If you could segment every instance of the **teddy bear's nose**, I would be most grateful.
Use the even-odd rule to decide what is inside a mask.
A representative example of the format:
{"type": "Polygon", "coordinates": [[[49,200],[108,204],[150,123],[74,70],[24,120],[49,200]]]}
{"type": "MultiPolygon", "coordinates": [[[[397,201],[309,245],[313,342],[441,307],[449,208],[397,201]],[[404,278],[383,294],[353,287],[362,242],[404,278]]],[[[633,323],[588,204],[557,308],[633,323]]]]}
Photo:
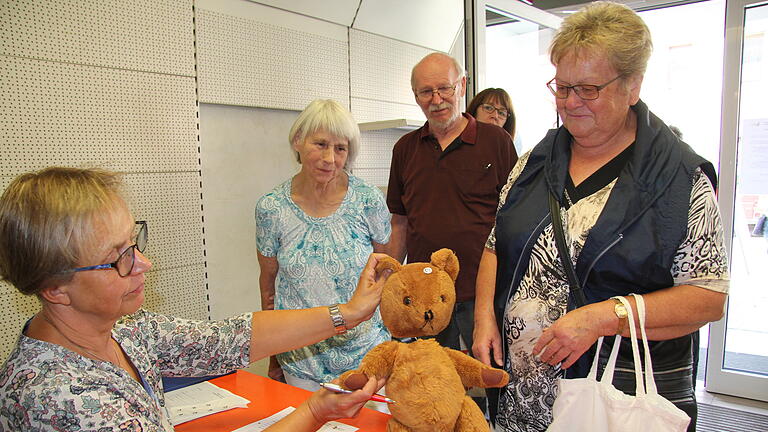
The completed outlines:
{"type": "Polygon", "coordinates": [[[427,310],[424,314],[424,317],[426,321],[431,321],[434,317],[434,315],[432,311],[431,310],[427,310]]]}

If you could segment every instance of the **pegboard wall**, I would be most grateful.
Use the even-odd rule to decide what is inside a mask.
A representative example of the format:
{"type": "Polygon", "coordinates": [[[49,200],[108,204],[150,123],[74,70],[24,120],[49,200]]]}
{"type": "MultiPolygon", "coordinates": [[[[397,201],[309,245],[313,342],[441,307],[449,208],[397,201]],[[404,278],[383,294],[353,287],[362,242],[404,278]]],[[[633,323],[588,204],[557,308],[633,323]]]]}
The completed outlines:
{"type": "Polygon", "coordinates": [[[0,4],[0,54],[35,59],[55,61],[120,69],[148,71],[155,73],[194,76],[194,44],[190,43],[193,35],[192,0],[135,0],[128,2],[121,0],[2,0],[0,4]]]}
{"type": "Polygon", "coordinates": [[[381,130],[361,132],[361,140],[363,143],[361,150],[355,163],[353,174],[378,187],[385,187],[388,185],[390,162],[394,145],[403,135],[409,132],[409,130],[389,128],[381,130]]]}
{"type": "Polygon", "coordinates": [[[237,105],[279,109],[301,110],[311,101],[318,98],[328,98],[337,100],[345,106],[349,107],[349,60],[347,43],[333,38],[296,30],[247,18],[237,17],[213,11],[198,9],[196,13],[200,102],[208,103],[237,105]]]}
{"type": "Polygon", "coordinates": [[[409,105],[420,112],[415,102],[410,83],[410,77],[413,66],[426,55],[434,51],[429,49],[358,30],[351,29],[349,34],[350,54],[350,79],[351,97],[378,102],[384,102],[388,109],[398,109],[403,113],[398,117],[379,118],[375,120],[381,120],[393,118],[402,118],[402,114],[409,113],[400,104],[409,105]]]}
{"type": "MultiPolygon", "coordinates": [[[[135,218],[148,220],[150,233],[147,254],[154,266],[147,274],[145,306],[153,310],[193,318],[207,318],[202,215],[201,211],[192,0],[153,0],[126,2],[121,0],[0,0],[0,187],[4,188],[17,174],[53,165],[85,167],[94,166],[125,172],[126,193],[135,218]]],[[[24,322],[40,308],[36,298],[23,296],[7,283],[1,283],[0,300],[7,311],[0,319],[0,359],[6,358],[24,322]]]]}
{"type": "MultiPolygon", "coordinates": [[[[411,70],[416,63],[433,50],[362,31],[351,29],[349,34],[350,60],[351,110],[359,123],[396,119],[426,120],[421,110],[415,102],[410,83],[411,70]]],[[[397,140],[408,131],[401,129],[387,129],[378,131],[366,131],[361,134],[361,151],[354,168],[354,174],[376,186],[385,187],[388,182],[392,148],[397,140]]]]}

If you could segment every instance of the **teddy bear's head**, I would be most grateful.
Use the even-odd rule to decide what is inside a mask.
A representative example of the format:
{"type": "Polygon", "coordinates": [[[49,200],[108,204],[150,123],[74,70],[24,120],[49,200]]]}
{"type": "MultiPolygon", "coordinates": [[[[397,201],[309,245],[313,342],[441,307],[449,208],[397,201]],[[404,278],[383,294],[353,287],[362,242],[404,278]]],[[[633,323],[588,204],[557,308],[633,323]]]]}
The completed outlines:
{"type": "Polygon", "coordinates": [[[456,297],[454,284],[459,271],[459,262],[454,252],[449,249],[442,249],[431,254],[431,263],[411,263],[403,266],[395,259],[387,256],[377,264],[377,273],[389,268],[393,272],[384,285],[381,301],[380,310],[383,322],[393,336],[400,338],[436,335],[447,326],[452,315],[456,297]]]}

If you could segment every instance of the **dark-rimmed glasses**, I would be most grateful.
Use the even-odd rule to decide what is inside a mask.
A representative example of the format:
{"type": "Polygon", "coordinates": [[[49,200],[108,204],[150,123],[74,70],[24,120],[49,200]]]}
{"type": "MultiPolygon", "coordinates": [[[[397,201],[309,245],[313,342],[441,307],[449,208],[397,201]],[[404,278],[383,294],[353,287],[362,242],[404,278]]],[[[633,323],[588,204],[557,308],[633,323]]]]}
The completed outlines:
{"type": "Polygon", "coordinates": [[[419,101],[426,102],[432,99],[435,92],[443,99],[448,98],[454,95],[457,87],[461,79],[461,78],[451,86],[445,86],[436,88],[419,90],[414,92],[419,101]]]}
{"type": "Polygon", "coordinates": [[[502,108],[497,108],[492,105],[488,104],[481,104],[480,106],[486,113],[490,114],[494,112],[495,111],[499,116],[504,118],[508,117],[509,114],[507,110],[502,108]]]}
{"type": "Polygon", "coordinates": [[[148,239],[148,229],[146,221],[136,221],[135,223],[140,227],[135,239],[135,243],[126,249],[120,254],[115,262],[97,265],[81,267],[65,271],[65,273],[95,270],[108,269],[112,268],[116,269],[118,273],[121,277],[125,277],[131,274],[133,268],[135,263],[135,250],[143,253],[146,247],[148,239]]]}
{"type": "Polygon", "coordinates": [[[547,87],[554,96],[559,99],[566,99],[568,96],[571,89],[583,100],[596,100],[599,96],[599,91],[618,79],[624,75],[620,75],[601,85],[595,85],[581,84],[570,86],[562,85],[556,83],[556,78],[554,78],[547,83],[547,87]]]}

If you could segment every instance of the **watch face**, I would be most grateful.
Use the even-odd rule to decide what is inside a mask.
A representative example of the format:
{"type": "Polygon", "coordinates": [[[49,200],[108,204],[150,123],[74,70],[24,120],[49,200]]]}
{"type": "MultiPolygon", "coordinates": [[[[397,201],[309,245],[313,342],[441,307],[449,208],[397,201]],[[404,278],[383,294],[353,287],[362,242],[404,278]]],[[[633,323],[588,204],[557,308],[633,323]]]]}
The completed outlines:
{"type": "Polygon", "coordinates": [[[618,303],[614,306],[614,310],[617,316],[622,319],[627,317],[628,314],[625,305],[620,303],[618,303]]]}

